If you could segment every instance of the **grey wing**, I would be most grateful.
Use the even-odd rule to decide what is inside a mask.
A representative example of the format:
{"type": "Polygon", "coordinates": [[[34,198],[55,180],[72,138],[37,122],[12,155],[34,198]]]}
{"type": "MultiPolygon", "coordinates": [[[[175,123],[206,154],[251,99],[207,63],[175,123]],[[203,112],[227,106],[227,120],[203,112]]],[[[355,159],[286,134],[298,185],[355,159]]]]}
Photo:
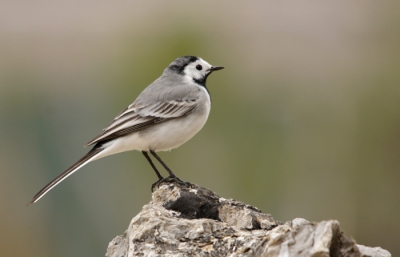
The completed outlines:
{"type": "Polygon", "coordinates": [[[152,126],[159,123],[167,120],[181,117],[187,115],[193,111],[198,106],[199,97],[197,93],[193,94],[188,94],[182,97],[178,96],[173,100],[167,98],[164,100],[159,99],[142,101],[141,96],[132,104],[126,108],[123,112],[116,117],[110,125],[106,127],[103,131],[86,145],[87,146],[100,142],[109,140],[123,136],[152,126]],[[148,104],[143,104],[147,102],[148,104]]]}

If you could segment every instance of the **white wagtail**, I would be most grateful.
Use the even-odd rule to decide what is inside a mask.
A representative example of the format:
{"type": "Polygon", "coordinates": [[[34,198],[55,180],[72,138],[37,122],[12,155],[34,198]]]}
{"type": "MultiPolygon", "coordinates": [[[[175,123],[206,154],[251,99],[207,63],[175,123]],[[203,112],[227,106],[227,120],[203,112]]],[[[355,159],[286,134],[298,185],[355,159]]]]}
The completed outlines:
{"type": "Polygon", "coordinates": [[[114,119],[112,123],[85,146],[95,145],[92,149],[83,157],[49,183],[35,195],[29,204],[35,203],[50,190],[66,178],[88,163],[106,156],[130,150],[137,150],[142,152],[154,170],[159,180],[153,186],[164,179],[159,172],[148,154],[149,151],[168,172],[170,177],[177,178],[174,174],[155,152],[160,151],[166,151],[180,146],[194,136],[204,125],[210,112],[211,100],[206,84],[207,77],[214,71],[225,68],[221,66],[212,66],[201,58],[193,56],[184,56],[177,59],[168,66],[160,77],[151,84],[138,96],[136,100],[114,119]]]}

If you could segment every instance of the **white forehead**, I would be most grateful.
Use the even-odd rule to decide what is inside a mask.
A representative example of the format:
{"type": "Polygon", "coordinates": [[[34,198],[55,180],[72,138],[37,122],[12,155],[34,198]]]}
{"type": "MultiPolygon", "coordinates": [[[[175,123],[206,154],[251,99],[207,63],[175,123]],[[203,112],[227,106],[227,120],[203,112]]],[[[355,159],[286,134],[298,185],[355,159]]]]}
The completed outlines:
{"type": "Polygon", "coordinates": [[[211,66],[209,63],[201,58],[198,58],[197,62],[201,64],[204,64],[208,66],[211,66]]]}

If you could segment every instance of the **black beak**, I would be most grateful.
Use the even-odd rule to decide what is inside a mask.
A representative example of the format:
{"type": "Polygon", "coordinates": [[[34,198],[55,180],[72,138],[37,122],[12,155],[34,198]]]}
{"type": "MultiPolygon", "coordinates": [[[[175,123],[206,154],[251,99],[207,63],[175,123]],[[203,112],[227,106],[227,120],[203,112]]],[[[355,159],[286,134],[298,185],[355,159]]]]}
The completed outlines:
{"type": "Polygon", "coordinates": [[[211,72],[215,71],[220,70],[226,68],[223,66],[213,66],[208,70],[210,74],[211,72]]]}

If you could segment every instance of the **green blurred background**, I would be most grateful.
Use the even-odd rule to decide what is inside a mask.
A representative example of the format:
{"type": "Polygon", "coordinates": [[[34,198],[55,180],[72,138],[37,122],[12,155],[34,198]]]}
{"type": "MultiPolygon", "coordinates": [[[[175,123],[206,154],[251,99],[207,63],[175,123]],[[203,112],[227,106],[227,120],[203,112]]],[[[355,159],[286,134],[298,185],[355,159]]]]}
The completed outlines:
{"type": "Polygon", "coordinates": [[[208,122],[201,132],[180,148],[160,155],[182,179],[210,188],[226,198],[233,198],[256,206],[283,222],[300,216],[311,221],[338,219],[343,230],[360,244],[384,247],[395,256],[400,255],[399,233],[400,199],[400,26],[399,1],[212,1],[48,1],[19,1],[3,0],[0,4],[0,168],[0,215],[0,256],[104,256],[109,241],[124,232],[131,220],[151,198],[150,186],[157,178],[140,152],[130,152],[108,157],[89,164],[55,188],[34,206],[26,206],[34,194],[53,178],[87,152],[82,146],[96,135],[176,58],[183,55],[198,55],[214,65],[225,65],[226,69],[209,77],[208,86],[214,100],[208,122]]]}

